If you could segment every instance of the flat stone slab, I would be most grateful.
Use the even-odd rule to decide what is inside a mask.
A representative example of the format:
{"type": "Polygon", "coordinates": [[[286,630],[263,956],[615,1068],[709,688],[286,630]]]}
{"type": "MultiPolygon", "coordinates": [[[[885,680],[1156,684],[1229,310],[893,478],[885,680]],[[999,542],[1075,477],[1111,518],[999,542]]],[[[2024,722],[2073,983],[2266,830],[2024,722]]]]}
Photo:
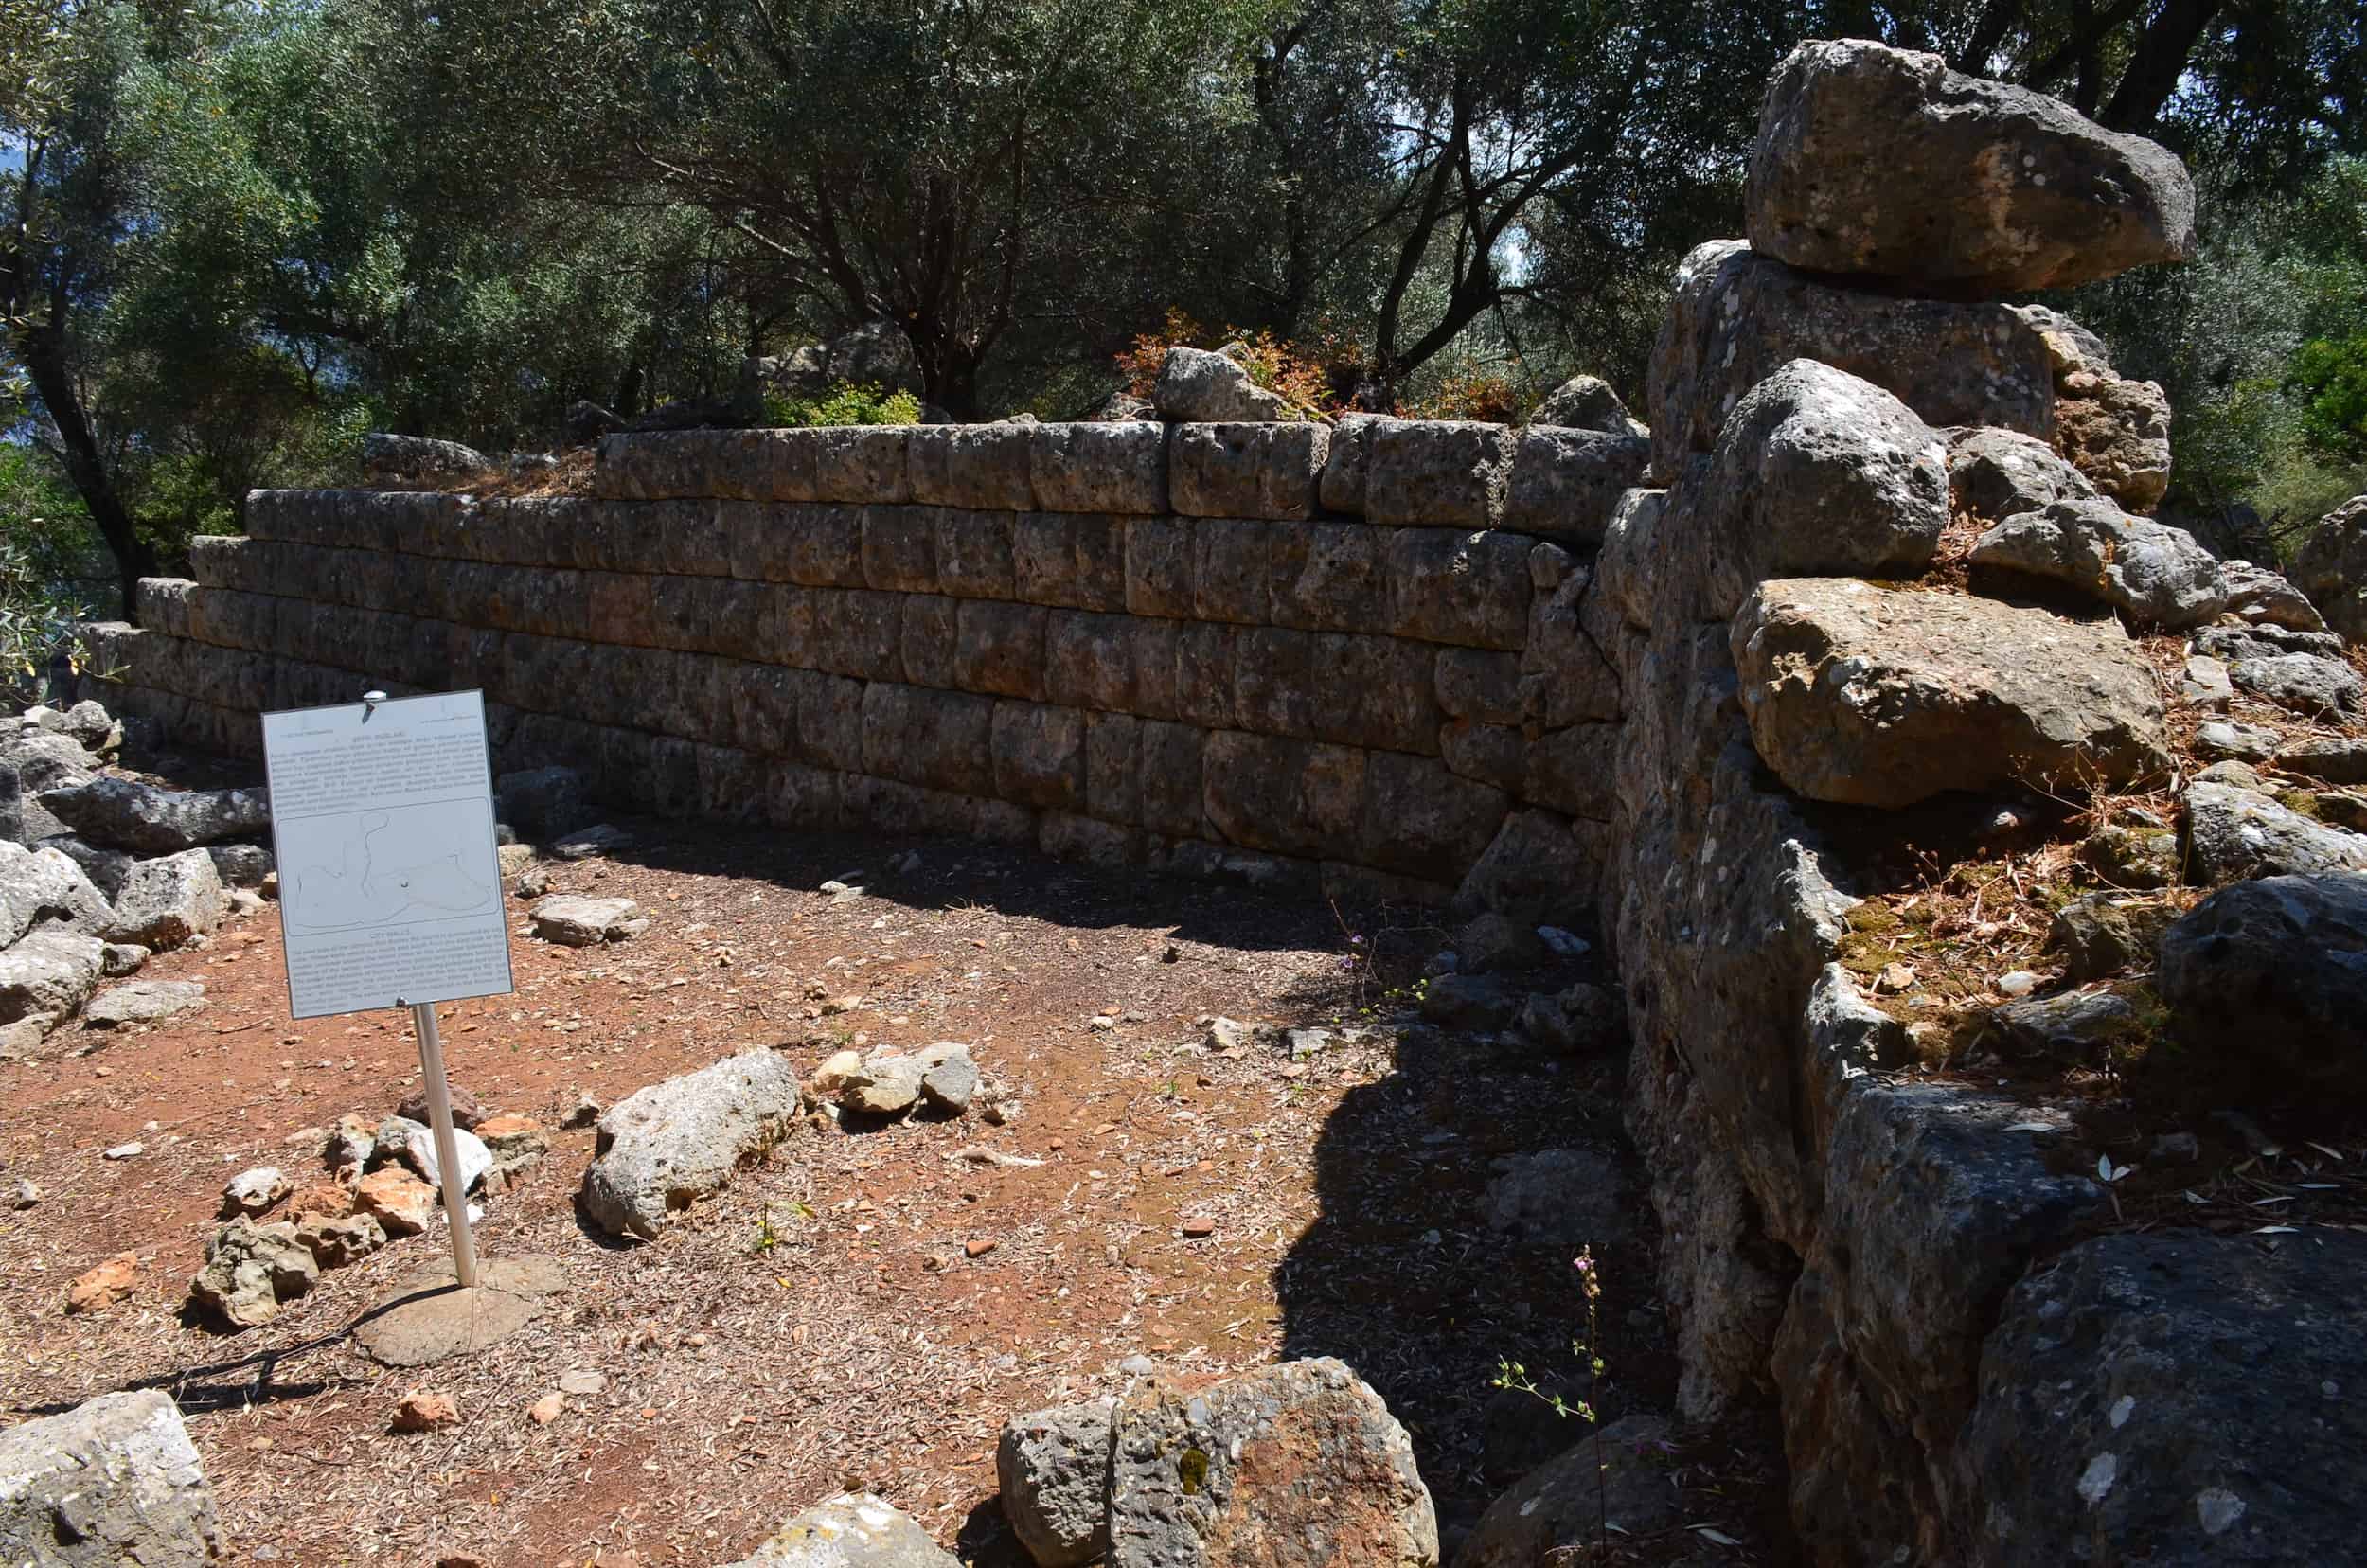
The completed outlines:
{"type": "Polygon", "coordinates": [[[203,1004],[206,989],[201,981],[137,981],[110,989],[95,997],[84,1008],[84,1022],[90,1028],[107,1028],[163,1020],[203,1004]]]}
{"type": "Polygon", "coordinates": [[[479,1259],[476,1288],[461,1289],[451,1266],[408,1279],[381,1300],[354,1329],[355,1341],[372,1359],[391,1367],[417,1367],[483,1349],[515,1333],[543,1314],[547,1299],[563,1285],[563,1264],[554,1256],[531,1256],[513,1259],[479,1259]]]}

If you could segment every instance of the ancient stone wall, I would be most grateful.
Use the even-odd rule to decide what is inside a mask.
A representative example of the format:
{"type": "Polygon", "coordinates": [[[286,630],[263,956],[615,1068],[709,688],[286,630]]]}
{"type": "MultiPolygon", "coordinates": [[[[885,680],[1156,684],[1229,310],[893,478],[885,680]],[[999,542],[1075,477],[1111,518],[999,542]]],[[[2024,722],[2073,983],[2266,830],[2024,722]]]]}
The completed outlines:
{"type": "Polygon", "coordinates": [[[506,500],[394,491],[256,492],[243,537],[197,540],[193,579],[143,582],[140,629],[101,628],[98,658],[126,687],[119,700],[195,743],[251,752],[258,711],[352,700],[361,691],[483,687],[492,704],[498,767],[573,764],[604,798],[648,811],[816,828],[865,825],[1031,841],[1060,854],[1441,900],[1504,842],[1470,895],[1580,912],[1593,904],[1621,707],[1611,670],[1575,625],[1594,543],[1647,457],[1642,438],[1592,432],[1392,420],[1347,424],[1082,424],[685,433],[608,438],[594,497],[506,500]]]}

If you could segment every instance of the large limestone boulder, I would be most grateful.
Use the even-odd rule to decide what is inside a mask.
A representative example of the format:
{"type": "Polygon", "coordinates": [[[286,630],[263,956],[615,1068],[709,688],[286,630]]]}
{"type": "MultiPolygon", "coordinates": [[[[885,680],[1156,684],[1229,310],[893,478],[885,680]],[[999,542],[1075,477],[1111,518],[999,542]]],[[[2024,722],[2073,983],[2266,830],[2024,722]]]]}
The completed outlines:
{"type": "Polygon", "coordinates": [[[107,945],[95,936],[68,931],[40,931],[27,936],[0,954],[0,1025],[37,1015],[48,1015],[54,1019],[70,1015],[91,997],[102,973],[107,945]]]}
{"type": "Polygon", "coordinates": [[[1955,1442],[1968,1530],[1982,1538],[1966,1560],[1992,1563],[2078,1561],[2070,1542],[2105,1542],[2113,1561],[2172,1567],[2354,1561],[2359,1553],[2354,1481],[2367,1448],[2367,1407],[2349,1396],[2367,1381],[2367,1235],[2324,1225],[2292,1236],[2210,1235],[2195,1230],[2099,1236],[2045,1263],[2011,1290],[1981,1358],[1982,1400],[1955,1442]]]}
{"type": "Polygon", "coordinates": [[[1280,395],[1256,385],[1243,365],[1226,355],[1177,346],[1168,349],[1153,389],[1153,402],[1162,419],[1184,422],[1249,422],[1285,420],[1294,417],[1290,404],[1280,395]]]}
{"type": "Polygon", "coordinates": [[[1917,576],[1930,564],[1949,517],[1949,491],[1945,441],[1898,399],[1867,381],[1809,358],[1789,362],[1741,398],[1719,433],[1704,502],[1720,515],[1708,527],[1712,615],[1725,616],[1763,579],[1781,577],[1839,576],[1900,579],[1917,576]]]}
{"type": "Polygon", "coordinates": [[[1892,297],[1811,278],[1737,241],[1713,241],[1694,249],[1679,267],[1670,311],[1656,340],[1647,375],[1646,414],[1652,429],[1654,476],[1665,484],[1680,471],[1684,454],[1713,451],[1718,428],[1743,393],[1790,360],[1806,356],[1845,370],[1891,392],[1931,426],[1992,426],[2053,439],[2055,365],[2038,330],[2012,307],[1892,297]]]}
{"type": "Polygon", "coordinates": [[[797,1515],[747,1557],[724,1568],[961,1568],[959,1560],[936,1545],[917,1522],[873,1494],[841,1494],[797,1515]]]}
{"type": "Polygon", "coordinates": [[[2091,481],[2045,442],[2014,431],[1985,428],[1958,431],[1950,440],[1948,458],[1950,490],[1955,507],[1982,522],[1993,524],[2022,513],[2039,511],[2057,501],[2091,499],[2098,493],[2091,481]]]}
{"type": "Polygon", "coordinates": [[[2258,1067],[2257,1077],[2290,1095],[2330,1094],[2353,1103],[2367,1090],[2367,874],[2340,872],[2266,877],[2220,889],[2171,926],[2161,940],[2157,984],[2177,1035],[2198,1053],[2258,1067]]]}
{"type": "Polygon", "coordinates": [[[583,1180],[581,1198],[586,1214],[611,1234],[654,1238],[674,1212],[723,1187],[740,1164],[760,1156],[785,1136],[799,1113],[802,1091],[787,1058],[760,1047],[636,1092],[609,1111],[597,1123],[597,1152],[583,1180]]]}
{"type": "Polygon", "coordinates": [[[492,457],[462,443],[429,437],[374,431],[364,436],[362,459],[365,481],[370,485],[412,488],[446,482],[473,480],[499,465],[492,457]]]}
{"type": "Polygon", "coordinates": [[[1429,1568],[1440,1559],[1432,1497],[1418,1473],[1409,1437],[1379,1396],[1336,1359],[1290,1362],[1197,1389],[1154,1382],[1120,1402],[1110,1493],[1111,1568],[1232,1568],[1244,1563],[1281,1568],[1353,1563],[1379,1568],[1429,1568]]]}
{"type": "Polygon", "coordinates": [[[2367,836],[2326,825],[2294,811],[2241,780],[2209,776],[2229,766],[2220,763],[2189,787],[2182,799],[2182,857],[2190,880],[2206,886],[2249,878],[2342,870],[2367,870],[2367,836]]]}
{"type": "Polygon", "coordinates": [[[106,930],[116,918],[107,900],[74,859],[54,846],[30,850],[13,842],[0,841],[0,947],[13,942],[39,926],[93,934],[106,930]]]}
{"type": "Polygon", "coordinates": [[[2056,449],[2101,491],[2135,512],[2151,512],[2166,494],[2171,462],[2169,433],[2171,415],[2165,391],[2156,383],[2127,380],[2116,373],[2098,337],[2070,318],[2044,306],[2021,306],[2015,312],[2040,337],[2055,375],[2055,419],[2051,439],[2056,449]]]}
{"type": "Polygon", "coordinates": [[[1567,380],[1547,396],[1529,416],[1529,425],[1587,430],[1623,437],[1647,437],[1650,431],[1631,416],[1628,409],[1610,383],[1598,377],[1581,374],[1567,380]]]}
{"type": "Polygon", "coordinates": [[[102,1395],[60,1415],[27,1420],[0,1432],[0,1561],[55,1568],[206,1568],[225,1551],[209,1486],[175,1403],[159,1390],[102,1395]]]}
{"type": "Polygon", "coordinates": [[[1112,1453],[1114,1400],[1105,1399],[1019,1415],[1006,1423],[998,1442],[996,1458],[1001,1505],[1006,1521],[1039,1568],[1074,1568],[1095,1560],[1109,1549],[1108,1499],[1112,1453]]]}
{"type": "Polygon", "coordinates": [[[2040,510],[2007,517],[1980,536],[1968,557],[1975,571],[2006,579],[2038,579],[2123,611],[2138,623],[2182,630],[2208,622],[2226,608],[2231,592],[2218,562],[2191,534],[2176,527],[2129,516],[2115,503],[2101,499],[2056,501],[2040,510]]]}
{"type": "Polygon", "coordinates": [[[211,857],[200,847],[139,863],[133,867],[115,904],[115,921],[105,934],[112,940],[137,944],[157,952],[179,947],[195,935],[210,933],[220,923],[226,904],[226,895],[211,857]]]}
{"type": "Polygon", "coordinates": [[[1729,634],[1750,731],[1760,755],[1789,787],[1811,799],[1896,808],[1951,790],[1978,790],[2008,779],[2062,789],[2126,783],[2166,770],[2162,705],[2153,674],[2116,622],[2073,622],[2052,614],[1966,596],[1880,589],[1853,579],[1798,579],[1762,583],[1735,616],[1729,634]]]}
{"type": "Polygon", "coordinates": [[[1805,42],[1769,79],[1745,192],[1746,227],[1754,247],[1804,270],[1880,276],[1924,291],[1971,297],[2074,285],[2155,262],[2183,260],[2194,249],[2196,199],[2192,180],[2178,158],[2150,140],[2107,131],[2046,94],[1952,72],[1940,57],[1860,40],[1805,42]]]}
{"type": "Polygon", "coordinates": [[[88,843],[147,856],[169,855],[193,847],[259,835],[270,828],[268,792],[260,789],[187,792],[166,791],[134,779],[108,776],[44,791],[40,803],[88,843]]]}
{"type": "Polygon", "coordinates": [[[2292,579],[2333,630],[2354,644],[2367,643],[2367,495],[2356,497],[2324,517],[2303,544],[2293,562],[2292,579]]]}

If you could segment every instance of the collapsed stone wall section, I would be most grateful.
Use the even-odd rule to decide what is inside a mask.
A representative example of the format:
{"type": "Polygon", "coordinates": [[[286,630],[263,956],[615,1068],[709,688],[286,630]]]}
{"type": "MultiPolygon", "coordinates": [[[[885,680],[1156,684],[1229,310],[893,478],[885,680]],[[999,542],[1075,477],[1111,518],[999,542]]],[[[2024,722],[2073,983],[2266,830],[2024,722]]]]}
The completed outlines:
{"type": "Polygon", "coordinates": [[[502,768],[563,763],[583,769],[602,796],[646,811],[814,828],[868,826],[1033,842],[1058,854],[1360,893],[1583,917],[1595,900],[1621,704],[1613,672],[1575,624],[1594,543],[1649,454],[1640,437],[1383,419],[1346,425],[1130,423],[679,433],[606,438],[594,496],[508,499],[403,491],[257,491],[243,536],[196,540],[190,579],[144,581],[140,629],[100,628],[97,663],[119,675],[122,703],[202,744],[251,752],[258,711],[350,700],[361,689],[485,688],[502,768]]]}

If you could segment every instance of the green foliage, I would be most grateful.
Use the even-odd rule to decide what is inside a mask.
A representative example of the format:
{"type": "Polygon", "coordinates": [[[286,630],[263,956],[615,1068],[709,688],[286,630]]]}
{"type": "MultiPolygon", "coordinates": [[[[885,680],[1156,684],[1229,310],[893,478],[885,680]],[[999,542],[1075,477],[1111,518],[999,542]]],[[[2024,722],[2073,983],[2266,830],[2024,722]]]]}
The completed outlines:
{"type": "Polygon", "coordinates": [[[103,546],[78,497],[39,454],[19,442],[0,442],[0,690],[30,702],[45,696],[50,662],[61,656],[79,668],[86,652],[78,626],[104,610],[112,580],[103,546]]]}
{"type": "Polygon", "coordinates": [[[2352,462],[2367,456],[2367,331],[2338,339],[2317,339],[2304,345],[2293,361],[2291,379],[2302,402],[2302,426],[2306,438],[2323,452],[2352,462]]]}
{"type": "Polygon", "coordinates": [[[864,425],[904,425],[920,423],[921,404],[916,395],[902,389],[888,394],[876,384],[839,383],[817,398],[799,399],[771,392],[764,397],[765,423],[774,428],[864,425]]]}

